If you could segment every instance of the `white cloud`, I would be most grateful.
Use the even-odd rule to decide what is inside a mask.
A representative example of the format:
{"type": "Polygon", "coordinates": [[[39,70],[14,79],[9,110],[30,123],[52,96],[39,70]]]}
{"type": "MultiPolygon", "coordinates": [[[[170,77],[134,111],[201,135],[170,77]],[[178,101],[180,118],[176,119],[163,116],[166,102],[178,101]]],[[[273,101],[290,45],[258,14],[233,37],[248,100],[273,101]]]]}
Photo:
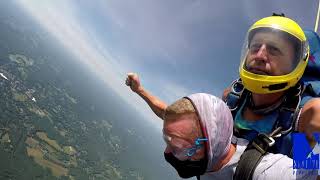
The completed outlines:
{"type": "Polygon", "coordinates": [[[172,103],[177,100],[188,95],[192,94],[192,91],[182,86],[175,83],[171,82],[167,80],[168,81],[161,83],[163,84],[162,89],[162,95],[164,100],[169,103],[172,103]]]}
{"type": "MultiPolygon", "coordinates": [[[[223,8],[216,8],[212,12],[212,7],[220,5],[217,2],[207,1],[140,1],[136,3],[132,1],[100,1],[100,6],[103,7],[105,17],[112,20],[115,24],[119,26],[118,28],[126,32],[125,42],[133,44],[133,48],[153,57],[160,57],[168,63],[172,65],[179,63],[190,63],[193,58],[182,58],[185,57],[195,57],[202,49],[196,45],[199,43],[203,43],[202,39],[196,38],[199,36],[203,36],[199,33],[193,33],[194,28],[200,30],[204,28],[198,25],[211,26],[207,23],[212,23],[217,22],[217,28],[219,23],[224,17],[225,13],[223,8]]],[[[154,61],[155,58],[143,58],[138,61],[154,61]]],[[[223,37],[215,37],[221,39],[223,37]]]]}
{"type": "MultiPolygon", "coordinates": [[[[276,5],[269,6],[272,8],[257,7],[257,3],[247,1],[241,2],[230,1],[223,3],[216,1],[189,1],[183,0],[179,1],[138,1],[121,1],[115,0],[101,1],[97,0],[100,4],[95,5],[96,11],[101,11],[102,19],[111,19],[112,23],[105,26],[117,26],[116,30],[122,31],[127,33],[121,33],[121,38],[116,39],[129,47],[111,53],[107,46],[109,42],[102,42],[101,38],[92,31],[92,27],[84,26],[82,21],[78,20],[79,11],[75,11],[78,6],[75,2],[60,0],[55,1],[47,0],[39,1],[19,0],[20,5],[44,27],[50,32],[71,52],[78,58],[76,59],[85,66],[108,86],[113,89],[118,95],[152,122],[158,122],[155,116],[144,102],[130,91],[124,84],[125,72],[131,71],[140,66],[149,70],[144,76],[150,76],[149,79],[159,79],[160,85],[156,84],[153,88],[161,89],[160,94],[166,102],[172,102],[185,95],[192,94],[191,90],[177,84],[173,81],[165,80],[155,76],[152,71],[156,69],[155,63],[147,67],[142,64],[148,61],[166,61],[165,64],[178,69],[178,65],[182,63],[187,64],[195,68],[201,67],[200,74],[207,70],[197,64],[203,59],[197,59],[209,57],[208,52],[210,52],[232,40],[228,38],[230,35],[216,31],[223,29],[227,31],[233,27],[225,26],[237,23],[237,19],[232,22],[224,22],[228,15],[233,16],[240,11],[233,12],[231,7],[243,4],[242,11],[246,11],[249,19],[256,19],[261,10],[266,11],[273,9],[276,5]],[[131,58],[134,56],[124,51],[129,51],[130,48],[145,57],[153,57],[151,58],[131,58]],[[214,41],[214,43],[205,44],[209,41],[214,41]],[[215,37],[207,41],[207,37],[215,37]],[[210,48],[205,46],[210,44],[210,48]],[[203,55],[203,51],[207,53],[203,55]]],[[[216,75],[212,69],[219,66],[218,61],[212,61],[209,67],[203,67],[210,69],[212,76],[216,75]]],[[[94,20],[95,17],[88,17],[89,20],[94,20]]],[[[230,58],[228,53],[223,57],[230,58]]]]}
{"type": "Polygon", "coordinates": [[[51,1],[44,1],[47,2],[38,4],[38,1],[31,3],[27,0],[18,1],[22,7],[31,15],[45,28],[53,35],[71,52],[72,52],[77,59],[100,79],[105,83],[107,88],[110,88],[129,104],[145,117],[149,122],[154,123],[157,128],[161,127],[161,123],[152,112],[148,110],[146,104],[139,98],[132,93],[124,84],[125,76],[121,73],[123,68],[118,64],[116,59],[110,55],[110,53],[99,44],[92,45],[91,43],[93,37],[86,31],[72,15],[72,5],[61,1],[58,3],[51,1]],[[97,51],[95,45],[99,47],[97,51]]]}
{"type": "Polygon", "coordinates": [[[314,25],[314,20],[316,16],[317,5],[317,1],[306,1],[306,2],[299,0],[285,0],[279,1],[275,0],[271,1],[258,1],[244,0],[241,5],[244,13],[247,17],[248,21],[252,23],[257,20],[264,17],[273,15],[271,13],[284,13],[288,17],[293,19],[301,26],[305,29],[313,29],[314,25]],[[287,5],[290,4],[290,6],[287,5]]]}

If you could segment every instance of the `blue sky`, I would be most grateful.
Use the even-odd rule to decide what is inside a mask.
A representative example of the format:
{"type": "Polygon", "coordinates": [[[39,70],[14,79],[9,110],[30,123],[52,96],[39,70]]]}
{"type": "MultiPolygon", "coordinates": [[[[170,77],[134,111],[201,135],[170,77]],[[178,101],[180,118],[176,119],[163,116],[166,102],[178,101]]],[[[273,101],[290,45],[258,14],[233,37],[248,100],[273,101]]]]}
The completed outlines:
{"type": "Polygon", "coordinates": [[[144,87],[168,103],[172,102],[179,98],[192,93],[201,92],[211,93],[220,96],[223,90],[233,79],[237,78],[240,53],[245,34],[250,25],[260,18],[270,15],[274,12],[282,12],[294,19],[305,29],[313,29],[318,5],[316,0],[303,1],[299,0],[284,0],[252,1],[248,0],[236,1],[226,0],[222,1],[212,0],[134,0],[130,1],[116,0],[81,0],[77,1],[53,0],[17,0],[16,2],[62,43],[67,48],[72,52],[78,61],[85,66],[99,79],[105,83],[106,87],[112,89],[131,106],[146,117],[144,121],[155,123],[155,127],[161,127],[161,123],[142,100],[130,91],[124,84],[125,77],[127,72],[135,72],[139,74],[144,87]]]}

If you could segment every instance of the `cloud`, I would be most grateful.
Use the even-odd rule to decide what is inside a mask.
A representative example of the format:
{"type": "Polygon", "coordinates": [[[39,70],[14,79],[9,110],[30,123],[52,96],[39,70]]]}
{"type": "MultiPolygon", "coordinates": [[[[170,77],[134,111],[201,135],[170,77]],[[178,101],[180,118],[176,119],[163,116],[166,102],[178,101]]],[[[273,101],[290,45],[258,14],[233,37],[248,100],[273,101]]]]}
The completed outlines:
{"type": "Polygon", "coordinates": [[[243,0],[241,6],[249,21],[253,23],[255,21],[261,18],[272,15],[272,13],[283,13],[287,16],[297,21],[303,28],[308,29],[313,29],[315,17],[316,17],[317,1],[309,1],[305,2],[298,0],[285,0],[279,1],[275,0],[269,1],[257,1],[243,0]],[[290,4],[290,6],[287,5],[290,4]]]}
{"type": "MultiPolygon", "coordinates": [[[[298,16],[310,17],[313,12],[301,11],[301,9],[309,9],[313,5],[296,0],[293,2],[294,6],[283,9],[285,3],[289,3],[292,1],[252,2],[247,0],[243,1],[216,1],[206,0],[202,1],[186,0],[171,1],[167,0],[159,1],[155,0],[127,1],[110,0],[82,1],[75,3],[61,0],[53,1],[47,0],[39,1],[19,0],[19,4],[44,27],[62,43],[69,51],[73,53],[78,61],[85,66],[123,99],[148,119],[155,119],[154,115],[143,101],[135,95],[124,85],[125,73],[129,71],[141,72],[145,76],[148,85],[168,103],[203,87],[205,90],[211,88],[211,83],[216,85],[236,74],[231,72],[236,71],[234,64],[239,64],[238,55],[247,26],[258,18],[271,14],[273,10],[284,10],[290,14],[298,16]],[[230,71],[224,78],[220,75],[230,71]],[[178,85],[180,81],[184,85],[178,85]],[[247,17],[242,17],[244,13],[247,17]],[[173,79],[168,79],[170,75],[173,79]]],[[[313,18],[306,18],[305,24],[313,24],[313,18]]],[[[213,91],[219,95],[218,90],[213,91]]]]}
{"type": "MultiPolygon", "coordinates": [[[[231,7],[237,6],[237,3],[227,4],[209,0],[205,1],[145,1],[143,0],[138,3],[131,1],[127,2],[110,0],[112,1],[98,1],[102,4],[99,5],[103,11],[104,17],[111,20],[118,30],[123,32],[122,34],[125,46],[129,46],[140,54],[143,54],[150,58],[142,58],[137,61],[157,61],[157,57],[161,57],[161,60],[168,64],[173,65],[180,63],[193,63],[196,58],[203,53],[204,49],[208,50],[208,39],[214,39],[210,42],[217,42],[217,44],[225,42],[225,37],[217,35],[225,26],[232,26],[228,19],[227,11],[231,11],[231,7]],[[209,33],[213,35],[208,37],[209,33]]],[[[120,37],[118,40],[121,41],[120,37]]]]}
{"type": "Polygon", "coordinates": [[[24,0],[18,1],[22,7],[45,28],[53,35],[57,38],[57,40],[71,52],[81,64],[85,66],[100,79],[105,83],[107,88],[110,88],[129,104],[145,117],[149,122],[154,123],[157,128],[161,127],[161,123],[151,111],[147,109],[146,104],[139,98],[132,93],[124,84],[125,76],[119,73],[122,72],[122,67],[118,64],[116,59],[99,43],[91,44],[93,36],[88,33],[74,17],[72,14],[73,10],[72,11],[73,6],[63,1],[63,3],[58,6],[52,1],[38,4],[38,2],[30,3],[30,1],[24,0]]]}
{"type": "Polygon", "coordinates": [[[166,102],[171,103],[172,103],[177,100],[188,95],[192,94],[192,92],[191,90],[184,87],[173,82],[166,80],[167,81],[163,82],[162,90],[161,90],[163,93],[161,95],[166,102]]]}

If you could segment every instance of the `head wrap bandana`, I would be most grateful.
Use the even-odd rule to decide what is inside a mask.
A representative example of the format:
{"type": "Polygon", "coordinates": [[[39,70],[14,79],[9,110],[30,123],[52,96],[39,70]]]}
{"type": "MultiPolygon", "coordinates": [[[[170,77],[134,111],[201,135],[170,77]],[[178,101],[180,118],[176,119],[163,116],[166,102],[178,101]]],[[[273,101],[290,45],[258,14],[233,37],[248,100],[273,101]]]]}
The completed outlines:
{"type": "Polygon", "coordinates": [[[219,98],[209,94],[201,93],[196,93],[198,94],[193,94],[187,97],[193,104],[199,116],[201,125],[206,134],[208,139],[207,154],[208,160],[207,171],[212,171],[212,169],[217,162],[227,154],[231,145],[231,141],[233,134],[233,118],[231,112],[226,104],[219,98]]]}

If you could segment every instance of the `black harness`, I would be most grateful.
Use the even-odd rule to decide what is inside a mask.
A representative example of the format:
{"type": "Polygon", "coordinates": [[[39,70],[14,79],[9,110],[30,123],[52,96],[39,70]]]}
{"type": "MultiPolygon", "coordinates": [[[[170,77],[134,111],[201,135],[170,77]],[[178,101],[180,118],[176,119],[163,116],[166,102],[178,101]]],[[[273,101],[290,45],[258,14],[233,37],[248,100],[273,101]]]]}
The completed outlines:
{"type": "MultiPolygon", "coordinates": [[[[278,116],[273,127],[273,132],[267,134],[256,132],[255,138],[250,142],[241,157],[234,175],[234,179],[247,179],[251,179],[255,169],[261,160],[263,156],[269,152],[276,153],[280,153],[292,157],[292,148],[291,133],[297,130],[297,117],[300,111],[299,105],[301,101],[301,95],[303,91],[302,84],[298,83],[297,85],[289,89],[284,97],[274,104],[270,106],[253,109],[254,112],[260,114],[267,114],[276,111],[278,112],[278,116]]],[[[234,118],[240,108],[243,104],[245,99],[250,99],[251,93],[244,88],[244,87],[240,78],[232,83],[231,90],[228,94],[225,100],[231,111],[234,118]]],[[[245,134],[250,133],[255,130],[245,130],[234,127],[234,135],[239,138],[242,138],[245,134]]]]}

